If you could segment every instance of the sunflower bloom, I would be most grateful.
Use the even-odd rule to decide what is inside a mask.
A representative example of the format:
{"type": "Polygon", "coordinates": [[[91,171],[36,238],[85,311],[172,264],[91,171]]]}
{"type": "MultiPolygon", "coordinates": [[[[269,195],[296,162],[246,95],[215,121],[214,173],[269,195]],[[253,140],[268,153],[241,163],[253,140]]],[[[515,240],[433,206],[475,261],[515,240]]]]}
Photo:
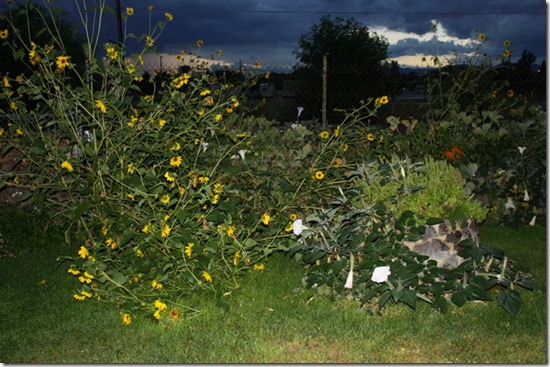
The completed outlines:
{"type": "Polygon", "coordinates": [[[165,205],[169,203],[170,199],[170,196],[167,194],[166,194],[162,196],[160,200],[161,202],[161,203],[165,204],[165,205]]]}
{"type": "Polygon", "coordinates": [[[170,234],[171,230],[170,226],[166,225],[163,228],[162,232],[161,233],[161,237],[165,238],[170,234]]]}
{"type": "Polygon", "coordinates": [[[204,44],[205,43],[201,40],[198,40],[196,43],[196,44],[198,47],[202,47],[204,44]]]}
{"type": "Polygon", "coordinates": [[[328,139],[330,135],[331,134],[327,131],[322,131],[319,135],[320,138],[324,139],[328,139]]]}
{"type": "Polygon", "coordinates": [[[182,163],[182,157],[180,156],[175,156],[170,159],[170,166],[177,167],[179,167],[182,163]]]}
{"type": "Polygon", "coordinates": [[[69,61],[69,56],[58,56],[56,59],[56,65],[59,70],[64,70],[64,68],[70,65],[69,61]]]}
{"type": "Polygon", "coordinates": [[[241,257],[241,252],[239,251],[237,251],[234,256],[233,263],[234,266],[237,266],[238,262],[241,257]]]}
{"type": "Polygon", "coordinates": [[[101,100],[97,99],[96,101],[95,99],[95,104],[98,109],[103,113],[106,113],[107,111],[107,109],[105,105],[101,100]]]}
{"type": "Polygon", "coordinates": [[[172,20],[173,22],[174,18],[172,14],[168,12],[167,12],[164,14],[167,20],[171,22],[172,20]]]}
{"type": "Polygon", "coordinates": [[[370,133],[368,134],[367,135],[367,140],[370,141],[374,141],[375,139],[375,138],[374,134],[370,133]]]}
{"type": "Polygon", "coordinates": [[[155,280],[154,279],[151,283],[152,288],[157,289],[162,289],[163,287],[163,285],[155,280]]]}
{"type": "Polygon", "coordinates": [[[154,307],[162,311],[167,309],[167,305],[158,299],[154,301],[154,307]]]}
{"type": "Polygon", "coordinates": [[[165,179],[169,182],[174,182],[175,180],[175,178],[169,173],[171,172],[166,172],[164,175],[165,179]]]}
{"type": "Polygon", "coordinates": [[[481,41],[485,40],[486,39],[486,35],[484,33],[480,33],[477,37],[478,40],[481,41]]]}
{"type": "Polygon", "coordinates": [[[226,232],[228,236],[232,237],[235,235],[235,231],[237,229],[233,226],[228,226],[226,232]]]}
{"type": "Polygon", "coordinates": [[[65,169],[69,171],[70,172],[72,172],[74,169],[70,162],[66,161],[63,161],[60,166],[65,169]]]}
{"type": "Polygon", "coordinates": [[[127,313],[126,313],[122,315],[122,322],[124,325],[128,325],[132,323],[131,315],[127,313]]]}
{"type": "Polygon", "coordinates": [[[0,30],[0,39],[7,39],[7,38],[9,34],[9,33],[8,29],[4,29],[0,30]]]}
{"type": "Polygon", "coordinates": [[[270,221],[271,221],[271,217],[268,213],[264,213],[261,218],[261,222],[265,225],[269,225],[270,221]]]}
{"type": "Polygon", "coordinates": [[[184,252],[187,257],[191,257],[192,255],[192,248],[193,248],[195,244],[193,243],[189,243],[185,246],[184,251],[184,252]]]}
{"type": "Polygon", "coordinates": [[[316,181],[317,180],[322,180],[324,178],[325,174],[321,171],[316,171],[314,176],[315,176],[316,181]]]}
{"type": "Polygon", "coordinates": [[[203,270],[202,276],[206,281],[211,283],[212,281],[212,277],[208,272],[204,271],[203,270]]]}
{"type": "Polygon", "coordinates": [[[126,13],[129,17],[130,16],[134,15],[134,8],[130,7],[127,7],[126,9],[126,13]]]}
{"type": "Polygon", "coordinates": [[[68,268],[68,273],[69,273],[76,276],[76,275],[80,275],[80,271],[72,268],[70,268],[69,270],[68,268]]]}
{"type": "Polygon", "coordinates": [[[108,238],[106,241],[106,244],[112,249],[116,249],[117,247],[117,243],[112,238],[108,238]]]}
{"type": "Polygon", "coordinates": [[[514,91],[512,90],[508,90],[507,92],[507,96],[510,98],[514,97],[514,91]]]}
{"type": "Polygon", "coordinates": [[[253,267],[254,270],[258,271],[263,270],[265,269],[265,265],[263,264],[255,264],[253,267]]]}
{"type": "Polygon", "coordinates": [[[89,253],[87,249],[83,246],[81,246],[78,252],[78,254],[81,258],[85,259],[84,258],[88,257],[89,253]]]}
{"type": "Polygon", "coordinates": [[[191,75],[187,73],[186,73],[179,76],[172,80],[171,85],[174,88],[178,89],[182,87],[183,85],[188,84],[191,75]]]}

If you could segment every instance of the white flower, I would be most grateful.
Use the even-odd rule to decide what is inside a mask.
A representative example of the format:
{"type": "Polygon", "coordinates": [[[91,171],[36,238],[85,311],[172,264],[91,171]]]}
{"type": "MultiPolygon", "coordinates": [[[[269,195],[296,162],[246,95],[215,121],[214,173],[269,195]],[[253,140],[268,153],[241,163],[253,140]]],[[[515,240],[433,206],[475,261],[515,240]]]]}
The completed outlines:
{"type": "Polygon", "coordinates": [[[293,233],[297,236],[299,236],[306,227],[304,225],[303,227],[302,220],[300,219],[296,219],[293,223],[293,233]]]}
{"type": "Polygon", "coordinates": [[[375,268],[372,275],[371,280],[378,283],[382,283],[386,281],[387,281],[388,277],[391,273],[390,268],[389,266],[382,266],[375,268]]]}
{"type": "Polygon", "coordinates": [[[239,154],[242,160],[245,160],[245,155],[248,150],[246,149],[242,149],[238,151],[239,154]]]}
{"type": "Polygon", "coordinates": [[[203,149],[203,153],[206,152],[206,151],[208,147],[209,143],[205,142],[204,142],[202,143],[201,144],[203,149]]]}
{"type": "Polygon", "coordinates": [[[353,253],[350,257],[350,269],[344,288],[351,289],[353,286],[353,274],[354,262],[354,258],[353,253]]]}
{"type": "Polygon", "coordinates": [[[537,215],[533,216],[533,217],[529,223],[530,226],[535,226],[536,216],[537,215]]]}
{"type": "Polygon", "coordinates": [[[513,202],[509,197],[508,200],[505,204],[505,208],[508,209],[516,209],[516,208],[513,202]]]}
{"type": "Polygon", "coordinates": [[[529,201],[530,199],[529,195],[528,194],[527,190],[525,190],[523,201],[529,201]]]}
{"type": "Polygon", "coordinates": [[[291,129],[295,130],[299,125],[296,123],[291,124],[291,129]]]}
{"type": "Polygon", "coordinates": [[[353,271],[350,270],[345,284],[344,287],[345,288],[351,289],[353,286],[353,271]]]}
{"type": "Polygon", "coordinates": [[[526,149],[526,147],[518,147],[518,149],[521,155],[522,153],[523,155],[523,153],[526,149]]]}
{"type": "Polygon", "coordinates": [[[303,107],[299,106],[298,108],[297,106],[297,112],[299,118],[304,109],[303,107]]]}

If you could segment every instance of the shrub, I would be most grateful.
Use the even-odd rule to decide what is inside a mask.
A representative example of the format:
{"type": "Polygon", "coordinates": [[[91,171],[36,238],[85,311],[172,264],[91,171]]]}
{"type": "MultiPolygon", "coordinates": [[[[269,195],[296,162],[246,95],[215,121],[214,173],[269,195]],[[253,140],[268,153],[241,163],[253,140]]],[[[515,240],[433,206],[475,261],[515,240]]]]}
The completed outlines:
{"type": "Polygon", "coordinates": [[[391,162],[383,164],[375,161],[359,166],[357,170],[349,173],[350,177],[355,178],[356,185],[364,195],[360,201],[367,203],[373,203],[384,202],[391,212],[398,216],[407,211],[411,211],[425,218],[444,218],[449,220],[453,223],[463,223],[468,219],[473,219],[480,223],[485,219],[487,212],[476,200],[466,196],[460,172],[445,161],[436,161],[428,157],[425,162],[412,163],[408,160],[399,160],[394,157],[391,162]]]}
{"type": "Polygon", "coordinates": [[[379,203],[365,207],[354,205],[363,198],[360,190],[350,190],[331,202],[330,208],[312,214],[294,224],[294,233],[300,238],[290,253],[308,268],[304,280],[306,287],[317,288],[320,294],[337,296],[349,296],[359,301],[372,312],[378,312],[390,301],[404,303],[415,310],[418,300],[425,301],[443,313],[447,311],[449,301],[459,306],[463,305],[469,300],[492,300],[491,288],[505,290],[496,296],[497,303],[511,314],[517,314],[521,305],[521,296],[516,288],[532,289],[530,274],[514,271],[514,263],[506,257],[502,251],[466,240],[459,243],[462,249],[457,254],[466,260],[453,270],[439,267],[437,261],[411,251],[402,243],[406,240],[414,241],[421,238],[425,228],[424,224],[436,224],[436,220],[419,221],[411,211],[405,211],[397,217],[379,203]]]}
{"type": "MultiPolygon", "coordinates": [[[[235,276],[249,269],[261,269],[263,259],[280,246],[275,240],[282,228],[273,223],[268,210],[240,196],[231,179],[232,156],[247,145],[251,133],[236,129],[241,103],[240,97],[247,81],[238,86],[224,84],[217,91],[210,88],[214,78],[197,58],[189,71],[164,76],[157,81],[158,87],[147,94],[140,89],[138,68],[144,53],[151,49],[167,23],[158,22],[156,27],[141,38],[144,48],[138,55],[126,55],[122,45],[104,44],[105,58],[96,58],[92,35],[88,34],[87,71],[80,73],[60,43],[43,44],[34,43],[28,55],[18,51],[19,58],[35,72],[29,77],[4,75],[4,92],[1,97],[9,108],[10,123],[3,132],[4,146],[3,154],[15,150],[24,164],[21,172],[12,173],[3,178],[3,185],[16,185],[29,189],[37,209],[64,223],[66,241],[75,247],[75,256],[65,260],[70,262],[69,271],[79,288],[73,297],[78,300],[92,299],[115,302],[125,315],[145,311],[156,319],[168,320],[198,312],[185,303],[185,295],[200,290],[210,290],[220,295],[235,285],[235,276]],[[27,106],[26,100],[34,101],[34,107],[27,106]]],[[[4,47],[20,34],[7,16],[5,21],[11,26],[4,47]]],[[[95,11],[106,11],[104,4],[95,11]]],[[[166,21],[173,18],[166,13],[166,21]]]]}

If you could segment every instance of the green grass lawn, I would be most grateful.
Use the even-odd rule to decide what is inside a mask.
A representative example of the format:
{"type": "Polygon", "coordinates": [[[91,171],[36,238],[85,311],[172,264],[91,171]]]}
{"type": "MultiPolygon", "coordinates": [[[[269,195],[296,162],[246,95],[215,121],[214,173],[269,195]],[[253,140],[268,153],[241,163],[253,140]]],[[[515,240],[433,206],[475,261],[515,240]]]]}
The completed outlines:
{"type": "Polygon", "coordinates": [[[480,237],[485,244],[504,249],[520,268],[533,274],[534,291],[520,291],[524,302],[518,316],[511,316],[494,303],[467,303],[462,309],[452,305],[448,313],[440,314],[425,304],[419,304],[416,312],[401,304],[389,306],[382,316],[371,316],[350,300],[330,300],[310,290],[306,291],[301,286],[302,268],[279,253],[268,260],[265,271],[251,273],[242,279],[241,288],[230,296],[230,309],[226,311],[216,307],[213,299],[196,297],[192,302],[206,311],[203,315],[190,319],[183,319],[169,328],[145,318],[137,318],[128,326],[122,325],[120,315],[114,305],[89,301],[80,302],[72,299],[74,280],[56,260],[57,256],[75,253],[75,249],[64,245],[62,235],[54,230],[43,231],[39,219],[31,215],[22,216],[15,209],[2,207],[0,211],[0,231],[6,248],[17,257],[0,257],[0,362],[11,363],[373,363],[547,363],[546,322],[546,228],[542,226],[513,229],[483,224],[480,237]]]}

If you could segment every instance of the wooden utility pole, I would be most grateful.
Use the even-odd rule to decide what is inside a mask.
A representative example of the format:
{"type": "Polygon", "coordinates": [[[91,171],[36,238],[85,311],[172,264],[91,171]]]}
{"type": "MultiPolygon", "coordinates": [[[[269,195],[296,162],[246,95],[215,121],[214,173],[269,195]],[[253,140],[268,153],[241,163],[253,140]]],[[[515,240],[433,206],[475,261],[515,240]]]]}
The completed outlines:
{"type": "Polygon", "coordinates": [[[321,108],[322,116],[322,127],[324,130],[328,128],[326,115],[327,109],[327,82],[328,74],[327,76],[328,65],[327,67],[328,62],[327,61],[329,53],[326,51],[323,55],[323,59],[322,80],[322,110],[321,108]]]}
{"type": "Polygon", "coordinates": [[[118,40],[120,46],[122,47],[122,46],[124,42],[124,37],[122,24],[121,5],[120,0],[116,0],[116,18],[117,22],[118,40]]]}

